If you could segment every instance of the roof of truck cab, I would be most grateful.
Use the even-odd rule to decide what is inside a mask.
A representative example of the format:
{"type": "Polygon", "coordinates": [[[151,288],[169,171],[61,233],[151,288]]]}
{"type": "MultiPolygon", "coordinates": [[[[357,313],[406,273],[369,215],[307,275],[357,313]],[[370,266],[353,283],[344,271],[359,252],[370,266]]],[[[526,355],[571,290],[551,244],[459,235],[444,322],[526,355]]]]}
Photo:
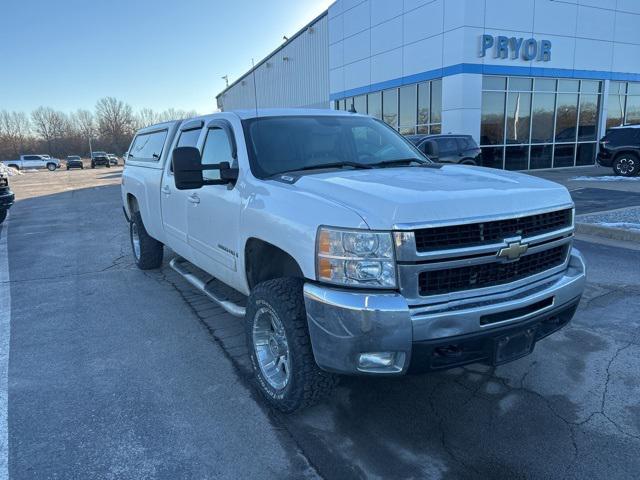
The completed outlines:
{"type": "Polygon", "coordinates": [[[228,112],[237,114],[242,120],[254,118],[272,117],[279,116],[347,116],[362,115],[345,111],[326,109],[294,108],[270,108],[268,109],[231,110],[228,112]]]}

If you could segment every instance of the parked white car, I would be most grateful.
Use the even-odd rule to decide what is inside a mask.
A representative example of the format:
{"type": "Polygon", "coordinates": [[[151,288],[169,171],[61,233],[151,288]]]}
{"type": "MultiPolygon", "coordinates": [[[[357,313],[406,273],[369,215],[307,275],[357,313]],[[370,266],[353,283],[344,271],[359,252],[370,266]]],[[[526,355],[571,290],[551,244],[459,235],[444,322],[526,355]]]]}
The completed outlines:
{"type": "Polygon", "coordinates": [[[13,160],[3,161],[2,163],[9,167],[11,167],[19,170],[26,169],[38,169],[45,168],[50,171],[54,171],[60,167],[60,160],[56,158],[53,158],[48,155],[21,155],[18,160],[13,160]]]}
{"type": "Polygon", "coordinates": [[[152,126],[139,131],[132,142],[123,175],[122,196],[135,261],[140,269],[158,268],[162,264],[164,244],[179,255],[169,263],[179,274],[233,315],[244,317],[249,354],[259,389],[274,406],[288,412],[313,403],[331,391],[337,374],[400,375],[410,372],[442,370],[476,362],[498,365],[531,353],[537,341],[565,326],[573,317],[585,285],[585,263],[573,245],[574,212],[572,199],[564,186],[523,174],[477,167],[435,164],[395,131],[374,118],[344,112],[312,110],[269,110],[257,112],[227,112],[152,126]],[[245,301],[231,301],[188,266],[195,265],[247,297],[245,301]]]}

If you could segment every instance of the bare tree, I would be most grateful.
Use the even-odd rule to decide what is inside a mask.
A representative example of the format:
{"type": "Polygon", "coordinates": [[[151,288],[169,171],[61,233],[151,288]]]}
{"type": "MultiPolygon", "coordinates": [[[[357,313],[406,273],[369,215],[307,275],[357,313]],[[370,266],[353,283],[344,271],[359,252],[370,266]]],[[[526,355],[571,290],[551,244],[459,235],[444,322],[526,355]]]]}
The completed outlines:
{"type": "Polygon", "coordinates": [[[15,157],[19,156],[24,149],[30,134],[30,125],[28,117],[22,112],[9,112],[4,110],[0,112],[0,142],[6,149],[7,147],[11,150],[3,152],[3,156],[11,155],[15,157]]]}
{"type": "Polygon", "coordinates": [[[62,112],[58,112],[49,107],[40,107],[33,111],[31,115],[34,131],[46,144],[49,154],[54,154],[55,140],[61,138],[64,132],[66,119],[64,114],[62,112]]]}
{"type": "Polygon", "coordinates": [[[198,115],[198,113],[192,110],[187,111],[180,109],[170,108],[158,114],[158,122],[163,122],[172,120],[176,120],[194,117],[198,115]]]}
{"type": "Polygon", "coordinates": [[[134,120],[131,106],[113,97],[106,97],[99,100],[96,105],[96,112],[98,132],[103,138],[109,148],[120,153],[124,151],[128,145],[133,134],[134,120]]]}
{"type": "Polygon", "coordinates": [[[143,128],[160,122],[160,115],[153,110],[149,108],[142,108],[138,113],[136,117],[136,129],[143,128]]]}

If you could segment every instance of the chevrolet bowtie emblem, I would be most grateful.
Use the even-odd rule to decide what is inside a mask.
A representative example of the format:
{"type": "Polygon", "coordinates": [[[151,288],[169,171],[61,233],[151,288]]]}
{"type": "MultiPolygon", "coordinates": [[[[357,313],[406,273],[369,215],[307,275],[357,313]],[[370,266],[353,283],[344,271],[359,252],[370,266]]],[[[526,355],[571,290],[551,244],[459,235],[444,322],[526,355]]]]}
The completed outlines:
{"type": "Polygon", "coordinates": [[[516,260],[522,256],[526,252],[528,248],[528,244],[523,244],[519,241],[508,243],[508,247],[503,248],[499,251],[497,256],[504,259],[509,260],[516,260]]]}

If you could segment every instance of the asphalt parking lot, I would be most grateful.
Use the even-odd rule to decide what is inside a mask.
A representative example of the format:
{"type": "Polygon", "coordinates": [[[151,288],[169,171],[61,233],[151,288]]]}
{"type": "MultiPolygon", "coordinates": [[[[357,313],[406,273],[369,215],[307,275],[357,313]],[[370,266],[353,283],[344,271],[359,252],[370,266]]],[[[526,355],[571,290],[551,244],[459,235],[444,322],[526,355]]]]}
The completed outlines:
{"type": "MultiPolygon", "coordinates": [[[[288,416],[267,409],[251,385],[241,323],[198,294],[168,268],[169,253],[160,271],[143,272],[134,267],[119,194],[121,168],[30,173],[10,179],[18,200],[0,231],[0,271],[8,261],[8,268],[0,277],[0,306],[11,306],[0,313],[0,333],[10,331],[10,341],[0,343],[0,394],[5,380],[8,386],[8,420],[0,421],[0,435],[8,436],[8,470],[11,479],[52,478],[479,478],[530,479],[638,478],[640,462],[640,246],[582,237],[575,242],[588,261],[588,287],[572,325],[538,344],[533,355],[496,369],[477,365],[437,374],[390,379],[344,378],[334,396],[325,404],[288,416]],[[1,364],[8,353],[8,381],[1,364]]],[[[640,204],[640,183],[574,181],[553,172],[547,175],[570,186],[581,214],[640,204]]],[[[609,175],[597,168],[592,175],[609,175]]]]}

